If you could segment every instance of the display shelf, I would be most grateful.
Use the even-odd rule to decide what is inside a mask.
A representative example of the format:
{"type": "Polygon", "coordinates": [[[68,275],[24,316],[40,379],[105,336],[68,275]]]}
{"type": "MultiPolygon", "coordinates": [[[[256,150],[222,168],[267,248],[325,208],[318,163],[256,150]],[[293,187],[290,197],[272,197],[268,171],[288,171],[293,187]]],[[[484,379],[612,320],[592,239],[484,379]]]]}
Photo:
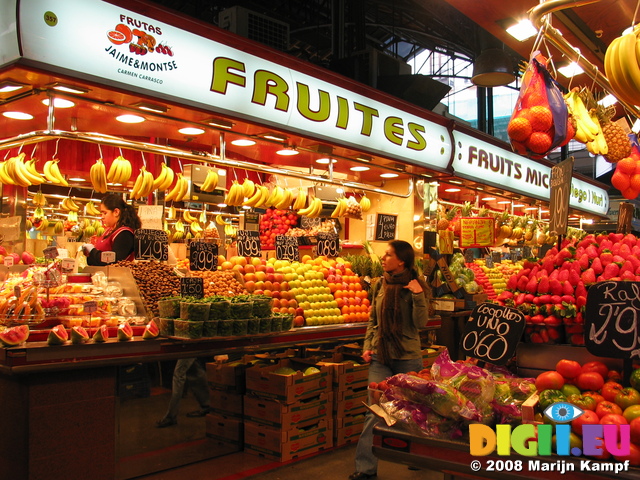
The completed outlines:
{"type": "MultiPolygon", "coordinates": [[[[540,456],[528,457],[512,454],[508,456],[489,455],[480,457],[469,454],[469,443],[437,439],[410,433],[398,426],[389,427],[385,425],[379,425],[374,428],[374,441],[373,452],[378,459],[430,470],[442,471],[449,480],[460,478],[470,479],[489,478],[501,480],[522,479],[569,480],[580,480],[610,478],[620,478],[632,480],[640,480],[640,469],[631,467],[626,471],[615,473],[611,471],[581,471],[581,461],[590,460],[598,464],[598,460],[581,457],[540,456]],[[514,461],[519,460],[523,462],[521,471],[509,470],[496,468],[492,471],[487,471],[487,467],[494,461],[514,461]],[[529,462],[540,462],[536,465],[564,466],[565,471],[547,471],[535,470],[529,462]],[[478,471],[472,470],[471,463],[478,460],[481,467],[478,471]]],[[[611,460],[602,463],[622,464],[611,460]]]]}

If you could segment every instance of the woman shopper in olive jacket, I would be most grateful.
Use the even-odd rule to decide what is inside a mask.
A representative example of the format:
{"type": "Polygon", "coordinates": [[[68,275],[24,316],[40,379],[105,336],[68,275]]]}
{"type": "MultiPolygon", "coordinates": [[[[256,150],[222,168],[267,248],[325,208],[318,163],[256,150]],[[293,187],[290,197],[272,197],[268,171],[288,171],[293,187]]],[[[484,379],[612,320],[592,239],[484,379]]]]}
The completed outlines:
{"type": "MultiPolygon", "coordinates": [[[[418,275],[414,267],[415,255],[413,248],[407,241],[395,240],[390,242],[382,259],[382,265],[384,272],[380,287],[374,290],[370,318],[365,337],[363,353],[362,357],[366,362],[370,362],[368,381],[377,383],[396,374],[422,370],[422,357],[419,330],[425,326],[428,320],[427,285],[418,275]]],[[[372,453],[373,429],[379,419],[369,411],[356,450],[356,472],[349,476],[349,480],[368,480],[376,477],[378,460],[372,453]]]]}

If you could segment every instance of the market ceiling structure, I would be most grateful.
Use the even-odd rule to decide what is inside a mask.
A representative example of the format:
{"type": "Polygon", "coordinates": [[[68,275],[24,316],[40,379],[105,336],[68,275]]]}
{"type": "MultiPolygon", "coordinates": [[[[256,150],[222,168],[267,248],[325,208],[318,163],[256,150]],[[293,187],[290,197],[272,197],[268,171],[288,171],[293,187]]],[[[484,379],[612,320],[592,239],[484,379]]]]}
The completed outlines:
{"type": "MultiPolygon", "coordinates": [[[[451,57],[472,61],[487,48],[500,47],[511,56],[515,65],[528,57],[533,40],[521,43],[510,37],[503,29],[510,19],[521,19],[536,2],[519,0],[510,1],[494,0],[479,2],[460,0],[395,1],[297,0],[245,1],[185,1],[157,0],[152,4],[218,26],[220,13],[233,7],[241,7],[287,26],[287,42],[279,49],[296,57],[341,73],[353,73],[358,53],[370,49],[382,51],[404,63],[421,50],[438,51],[451,57]]],[[[82,132],[104,131],[112,135],[148,141],[152,130],[154,140],[177,148],[220,152],[220,132],[226,129],[211,130],[199,137],[174,133],[185,124],[206,124],[211,118],[211,113],[173,104],[164,106],[167,111],[147,114],[149,121],[138,125],[121,124],[113,120],[122,110],[139,111],[139,102],[154,103],[155,99],[75,81],[89,90],[88,94],[76,96],[77,105],[68,111],[56,108],[56,128],[82,132]]],[[[380,173],[397,173],[401,179],[416,176],[427,178],[434,173],[423,167],[399,164],[389,159],[363,156],[363,152],[335,147],[329,149],[310,138],[289,135],[285,132],[270,132],[262,126],[233,121],[233,132],[226,132],[226,155],[252,161],[289,167],[303,165],[307,171],[326,172],[328,167],[315,162],[328,154],[339,160],[331,174],[375,185],[381,183],[380,173]],[[286,143],[298,146],[301,154],[292,159],[274,154],[283,142],[266,141],[264,133],[286,136],[286,143]],[[239,149],[229,144],[232,139],[249,135],[262,140],[255,147],[239,149]],[[372,169],[353,175],[349,167],[369,165],[372,169]]],[[[560,29],[560,19],[571,23],[566,38],[596,65],[600,62],[607,44],[632,22],[635,6],[631,0],[602,0],[594,4],[555,14],[553,22],[560,29]]],[[[29,131],[46,130],[50,117],[40,101],[51,92],[50,85],[61,79],[43,72],[13,69],[11,75],[33,86],[33,90],[25,95],[0,94],[0,110],[17,107],[36,114],[33,120],[25,122],[9,121],[0,115],[0,129],[5,139],[29,131]]],[[[453,199],[458,202],[475,200],[477,191],[464,189],[453,199]]],[[[575,81],[586,85],[589,79],[578,77],[575,81]]],[[[534,204],[534,199],[519,198],[516,200],[534,204]]],[[[468,188],[480,186],[466,181],[468,188]]],[[[265,36],[263,43],[274,41],[265,36]]],[[[437,172],[433,178],[444,177],[437,172]]]]}

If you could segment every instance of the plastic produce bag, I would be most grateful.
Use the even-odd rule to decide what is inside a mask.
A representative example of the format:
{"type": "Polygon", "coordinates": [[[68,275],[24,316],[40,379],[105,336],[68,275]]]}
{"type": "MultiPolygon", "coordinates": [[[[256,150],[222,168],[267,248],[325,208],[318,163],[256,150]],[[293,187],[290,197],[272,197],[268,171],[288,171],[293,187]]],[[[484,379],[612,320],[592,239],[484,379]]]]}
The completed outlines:
{"type": "Polygon", "coordinates": [[[522,84],[517,102],[508,125],[507,132],[510,138],[512,147],[517,153],[534,158],[542,158],[549,152],[557,147],[568,143],[574,135],[574,128],[569,119],[568,110],[561,91],[557,83],[551,76],[546,67],[547,59],[536,50],[532,55],[522,80],[522,84]]]}

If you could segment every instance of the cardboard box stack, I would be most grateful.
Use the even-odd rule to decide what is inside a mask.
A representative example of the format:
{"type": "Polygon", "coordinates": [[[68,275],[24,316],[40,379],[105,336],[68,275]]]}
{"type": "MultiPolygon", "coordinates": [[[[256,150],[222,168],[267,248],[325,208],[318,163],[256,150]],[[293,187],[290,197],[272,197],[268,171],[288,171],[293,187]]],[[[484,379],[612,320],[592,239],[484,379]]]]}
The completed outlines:
{"type": "Polygon", "coordinates": [[[363,428],[366,410],[365,404],[368,399],[368,376],[369,364],[358,364],[349,354],[335,353],[330,357],[317,363],[333,368],[333,382],[334,408],[333,412],[334,428],[333,436],[335,446],[340,446],[357,441],[363,428]]]}
{"type": "Polygon", "coordinates": [[[303,359],[283,359],[276,365],[258,365],[246,370],[246,392],[244,398],[244,448],[248,452],[279,461],[285,461],[332,447],[332,424],[333,399],[331,390],[332,380],[332,369],[326,366],[316,366],[318,372],[304,375],[304,370],[315,365],[303,359]],[[297,372],[291,375],[285,375],[274,373],[288,367],[297,372]]]}

